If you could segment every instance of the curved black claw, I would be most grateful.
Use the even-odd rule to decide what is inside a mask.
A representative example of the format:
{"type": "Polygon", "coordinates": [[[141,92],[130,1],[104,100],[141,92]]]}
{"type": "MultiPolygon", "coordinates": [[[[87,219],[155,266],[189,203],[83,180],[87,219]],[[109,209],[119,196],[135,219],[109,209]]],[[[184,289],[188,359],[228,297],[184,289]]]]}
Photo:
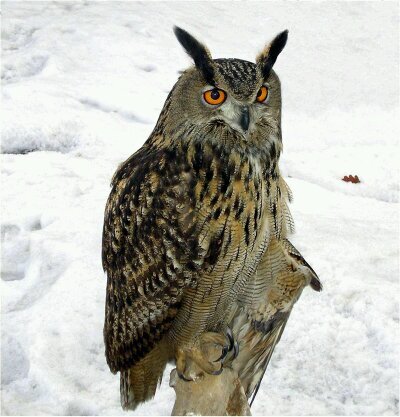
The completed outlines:
{"type": "Polygon", "coordinates": [[[239,352],[239,345],[237,341],[235,339],[233,335],[232,331],[228,326],[226,333],[226,335],[229,341],[229,345],[228,352],[233,351],[233,355],[231,359],[232,360],[233,360],[238,356],[239,352]]]}
{"type": "Polygon", "coordinates": [[[213,362],[219,362],[220,360],[222,364],[223,364],[229,352],[233,351],[233,355],[232,360],[236,358],[238,356],[239,352],[239,345],[237,341],[235,340],[231,329],[228,327],[226,332],[226,336],[229,342],[229,346],[223,346],[221,356],[213,362]]]}
{"type": "Polygon", "coordinates": [[[193,380],[185,378],[185,376],[179,372],[177,370],[178,377],[183,380],[187,382],[191,382],[193,380]]]}
{"type": "Polygon", "coordinates": [[[219,370],[212,372],[212,375],[220,375],[223,371],[223,367],[221,366],[220,370],[219,370]]]}
{"type": "Polygon", "coordinates": [[[219,361],[223,362],[229,351],[229,347],[227,346],[223,346],[221,356],[213,362],[217,362],[219,361]]]}
{"type": "Polygon", "coordinates": [[[234,339],[232,331],[230,328],[231,327],[228,327],[226,333],[226,335],[229,341],[229,346],[228,351],[231,351],[234,347],[235,340],[234,339]]]}

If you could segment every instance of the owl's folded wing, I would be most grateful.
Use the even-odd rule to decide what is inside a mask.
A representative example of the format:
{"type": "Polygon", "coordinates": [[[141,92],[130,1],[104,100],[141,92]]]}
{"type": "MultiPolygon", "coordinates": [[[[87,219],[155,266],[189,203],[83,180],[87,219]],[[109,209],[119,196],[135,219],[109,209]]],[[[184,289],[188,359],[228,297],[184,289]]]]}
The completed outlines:
{"type": "Polygon", "coordinates": [[[313,289],[320,291],[322,287],[317,275],[297,250],[287,239],[279,240],[274,239],[270,244],[254,276],[248,291],[242,296],[232,323],[233,332],[240,344],[240,353],[232,365],[237,371],[246,394],[249,398],[253,394],[253,401],[257,392],[276,345],[280,339],[294,304],[300,296],[303,289],[306,285],[311,285],[313,289]]]}
{"type": "Polygon", "coordinates": [[[102,255],[103,259],[103,267],[107,274],[107,288],[104,333],[107,361],[112,372],[127,369],[147,354],[167,331],[178,311],[184,288],[195,283],[197,270],[205,258],[195,233],[194,214],[194,204],[190,191],[193,187],[185,161],[172,160],[177,156],[164,151],[154,154],[144,147],[120,167],[113,179],[113,188],[107,203],[104,222],[102,255]]]}

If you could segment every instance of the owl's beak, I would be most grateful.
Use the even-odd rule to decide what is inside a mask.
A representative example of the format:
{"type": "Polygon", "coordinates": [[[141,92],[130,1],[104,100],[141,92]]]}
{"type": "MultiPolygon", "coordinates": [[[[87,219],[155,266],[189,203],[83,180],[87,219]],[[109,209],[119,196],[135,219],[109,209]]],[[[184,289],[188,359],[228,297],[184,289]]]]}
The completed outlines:
{"type": "Polygon", "coordinates": [[[250,122],[250,119],[249,110],[248,106],[244,106],[242,109],[240,116],[239,123],[242,128],[244,132],[247,132],[250,122]]]}

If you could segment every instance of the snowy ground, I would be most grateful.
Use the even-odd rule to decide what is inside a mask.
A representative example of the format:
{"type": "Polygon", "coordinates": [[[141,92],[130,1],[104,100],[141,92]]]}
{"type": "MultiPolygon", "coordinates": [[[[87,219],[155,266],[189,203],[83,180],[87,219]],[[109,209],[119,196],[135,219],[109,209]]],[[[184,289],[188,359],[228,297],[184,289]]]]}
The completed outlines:
{"type": "MultiPolygon", "coordinates": [[[[296,198],[291,207],[298,231],[293,240],[318,273],[325,287],[320,295],[307,289],[296,306],[253,407],[253,414],[292,415],[397,414],[399,385],[398,258],[398,97],[399,91],[398,4],[394,2],[153,3],[87,2],[2,2],[2,123],[2,414],[104,414],[124,414],[119,406],[119,380],[106,367],[102,337],[105,284],[100,257],[102,219],[111,176],[116,167],[145,141],[179,72],[190,63],[172,34],[172,24],[179,24],[205,41],[215,57],[238,57],[252,61],[265,42],[284,28],[290,29],[289,42],[275,66],[283,84],[283,122],[284,152],[281,165],[296,198]],[[345,183],[339,179],[348,174],[359,175],[361,184],[345,183]]],[[[137,414],[169,414],[175,397],[166,376],[154,400],[138,408],[137,414]]]]}

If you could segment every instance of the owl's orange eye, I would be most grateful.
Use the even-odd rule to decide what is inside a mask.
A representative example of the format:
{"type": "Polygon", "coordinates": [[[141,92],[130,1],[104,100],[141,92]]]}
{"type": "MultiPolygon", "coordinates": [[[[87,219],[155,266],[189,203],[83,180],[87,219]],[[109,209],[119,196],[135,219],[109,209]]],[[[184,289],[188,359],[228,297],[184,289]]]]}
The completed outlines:
{"type": "Polygon", "coordinates": [[[212,89],[204,92],[203,95],[204,99],[208,104],[213,105],[217,105],[221,104],[225,101],[226,97],[226,93],[222,90],[217,88],[212,89]]]}
{"type": "Polygon", "coordinates": [[[262,86],[258,92],[256,97],[257,101],[261,103],[265,101],[267,99],[268,95],[268,88],[266,86],[262,86]]]}

